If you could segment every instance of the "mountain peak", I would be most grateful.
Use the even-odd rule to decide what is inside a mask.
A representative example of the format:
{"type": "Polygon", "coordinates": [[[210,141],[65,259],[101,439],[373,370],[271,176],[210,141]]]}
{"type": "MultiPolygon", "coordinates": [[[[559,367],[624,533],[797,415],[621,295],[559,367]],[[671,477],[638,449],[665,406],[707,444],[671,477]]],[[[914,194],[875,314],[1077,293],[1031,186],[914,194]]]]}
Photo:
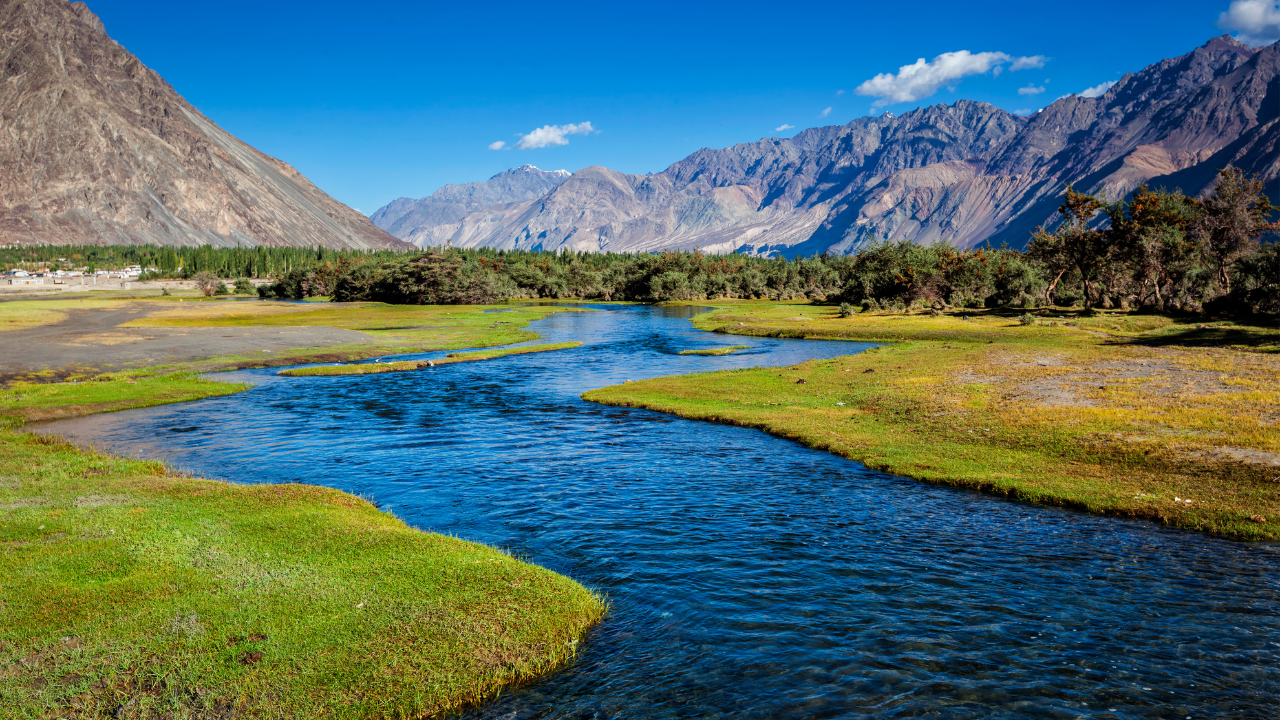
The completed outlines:
{"type": "Polygon", "coordinates": [[[403,248],[404,244],[372,225],[364,216],[323,193],[288,165],[239,141],[200,113],[159,76],[108,36],[100,19],[82,2],[59,0],[0,0],[0,52],[6,59],[0,70],[0,114],[7,130],[0,137],[0,244],[127,244],[247,246],[295,246],[343,248],[403,248]]]}
{"type": "Polygon", "coordinates": [[[1251,56],[1258,49],[1230,35],[1226,34],[1209,39],[1200,49],[1211,51],[1216,51],[1227,50],[1234,51],[1246,57],[1251,56]]]}
{"type": "Polygon", "coordinates": [[[485,181],[445,185],[426,197],[415,200],[400,198],[375,211],[370,217],[374,224],[400,238],[405,238],[417,228],[424,226],[452,226],[468,213],[492,205],[502,205],[538,197],[552,190],[571,176],[566,170],[544,171],[531,164],[525,164],[496,174],[485,181]]]}

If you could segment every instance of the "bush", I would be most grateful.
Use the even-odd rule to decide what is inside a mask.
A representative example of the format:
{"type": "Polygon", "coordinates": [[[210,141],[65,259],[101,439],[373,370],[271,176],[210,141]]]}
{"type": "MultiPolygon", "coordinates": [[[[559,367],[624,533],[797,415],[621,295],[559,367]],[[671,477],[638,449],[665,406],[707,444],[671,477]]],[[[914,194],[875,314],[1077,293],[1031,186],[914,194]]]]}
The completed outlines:
{"type": "Polygon", "coordinates": [[[1020,323],[1025,326],[1032,326],[1037,324],[1038,320],[1037,316],[1031,313],[1024,313],[1019,318],[1020,323]]]}
{"type": "Polygon", "coordinates": [[[237,278],[234,284],[234,290],[235,294],[255,294],[256,290],[252,282],[247,278],[237,278]]]}
{"type": "Polygon", "coordinates": [[[839,317],[844,318],[850,317],[855,313],[855,308],[852,304],[845,302],[840,303],[839,317]]]}

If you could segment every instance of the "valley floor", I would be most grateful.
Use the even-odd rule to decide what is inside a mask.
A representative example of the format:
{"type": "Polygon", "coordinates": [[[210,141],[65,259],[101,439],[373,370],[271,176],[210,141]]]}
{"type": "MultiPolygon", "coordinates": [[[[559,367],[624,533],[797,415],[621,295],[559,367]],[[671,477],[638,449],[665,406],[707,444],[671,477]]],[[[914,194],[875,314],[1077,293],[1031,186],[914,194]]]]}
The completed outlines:
{"type": "MultiPolygon", "coordinates": [[[[355,717],[432,715],[478,701],[511,684],[548,671],[573,656],[580,636],[604,614],[604,601],[572,580],[481,545],[415,530],[363,500],[335,490],[305,485],[238,485],[173,475],[160,464],[108,456],[21,431],[26,422],[196,399],[241,391],[247,386],[205,379],[196,370],[283,363],[235,355],[103,373],[80,365],[44,369],[0,387],[0,610],[0,695],[14,717],[355,717]]],[[[553,310],[533,308],[493,315],[480,308],[390,308],[365,304],[340,307],[277,303],[189,302],[179,305],[167,299],[137,308],[127,324],[221,332],[227,327],[359,326],[373,341],[337,351],[350,355],[503,344],[533,337],[523,325],[553,310]]],[[[0,307],[0,327],[22,325],[30,331],[73,320],[82,306],[25,308],[11,302],[0,307]]],[[[303,363],[310,347],[281,353],[303,363]]],[[[6,347],[23,331],[0,332],[6,347]]],[[[89,339],[84,347],[110,346],[89,339]]]]}
{"type": "Polygon", "coordinates": [[[1280,540],[1280,329],[1229,322],[1185,322],[1153,316],[1108,311],[1086,317],[1075,311],[1044,311],[1028,326],[1014,314],[969,310],[934,315],[861,313],[842,319],[835,308],[800,303],[716,302],[717,311],[694,318],[697,328],[742,335],[884,341],[885,345],[857,355],[781,369],[740,370],[645,380],[585,393],[586,399],[608,404],[646,408],[692,418],[754,427],[865,463],[872,468],[927,481],[1121,517],[1143,518],[1232,538],[1280,540]]]}

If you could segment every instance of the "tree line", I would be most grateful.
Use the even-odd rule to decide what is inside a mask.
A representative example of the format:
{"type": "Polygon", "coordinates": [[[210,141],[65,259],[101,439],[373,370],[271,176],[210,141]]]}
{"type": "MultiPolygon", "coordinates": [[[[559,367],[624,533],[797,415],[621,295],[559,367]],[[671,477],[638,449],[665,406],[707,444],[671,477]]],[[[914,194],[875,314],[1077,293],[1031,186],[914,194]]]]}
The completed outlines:
{"type": "Polygon", "coordinates": [[[931,306],[1032,308],[1046,305],[1150,309],[1161,312],[1280,312],[1280,252],[1273,240],[1280,228],[1261,181],[1229,168],[1220,172],[1213,191],[1201,200],[1176,191],[1139,187],[1127,200],[1111,201],[1066,188],[1055,229],[1037,228],[1025,252],[989,246],[963,250],[945,244],[919,245],[907,241],[874,243],[855,253],[793,259],[673,252],[634,254],[439,248],[418,252],[328,250],[320,248],[240,248],[128,246],[48,246],[0,250],[0,264],[47,263],[65,257],[68,265],[110,267],[134,264],[158,269],[153,277],[275,278],[276,282],[258,288],[261,296],[276,298],[330,297],[336,301],[377,301],[400,304],[478,304],[524,299],[589,299],[651,302],[724,298],[805,299],[883,309],[931,306]]]}
{"type": "Polygon", "coordinates": [[[728,298],[806,299],[884,309],[933,306],[1030,308],[1045,305],[1150,309],[1161,312],[1280,312],[1280,255],[1275,244],[1262,242],[1280,230],[1270,219],[1275,210],[1258,181],[1232,169],[1221,171],[1213,192],[1202,200],[1164,189],[1138,188],[1129,199],[1111,202],[1067,188],[1059,213],[1063,222],[1053,231],[1038,227],[1026,251],[990,247],[962,250],[944,244],[876,243],[848,256],[825,255],[792,260],[735,255],[708,256],[684,251],[642,254],[563,253],[440,248],[390,257],[346,257],[285,274],[276,284],[259,288],[263,296],[289,298],[328,296],[337,301],[377,301],[398,304],[471,304],[535,298],[658,301],[728,298]]]}
{"type": "Polygon", "coordinates": [[[305,270],[344,259],[385,259],[395,255],[394,251],[335,250],[323,248],[271,247],[218,248],[213,246],[179,247],[147,245],[131,246],[112,245],[102,246],[41,245],[26,247],[0,248],[0,264],[7,268],[90,269],[117,269],[133,265],[156,270],[145,279],[170,278],[189,279],[203,272],[223,278],[276,278],[294,271],[305,270]]]}

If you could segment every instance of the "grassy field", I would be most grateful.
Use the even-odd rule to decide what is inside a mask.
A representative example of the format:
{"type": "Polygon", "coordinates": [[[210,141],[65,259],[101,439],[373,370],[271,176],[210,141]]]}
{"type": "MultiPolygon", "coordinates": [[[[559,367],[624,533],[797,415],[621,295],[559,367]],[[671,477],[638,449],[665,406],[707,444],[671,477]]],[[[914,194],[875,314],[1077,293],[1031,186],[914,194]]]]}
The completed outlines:
{"type": "Polygon", "coordinates": [[[684,355],[715,356],[723,356],[731,354],[739,350],[748,349],[752,346],[746,345],[733,345],[723,347],[704,349],[694,349],[681,351],[677,354],[684,355]]]}
{"type": "MultiPolygon", "coordinates": [[[[31,422],[240,392],[247,386],[204,378],[192,371],[263,364],[217,358],[179,365],[73,376],[62,382],[13,382],[0,388],[0,657],[0,695],[4,717],[171,718],[424,717],[484,699],[510,685],[546,672],[574,656],[579,639],[605,612],[604,600],[572,580],[481,545],[415,530],[360,499],[335,490],[299,484],[247,486],[172,475],[161,464],[110,457],[18,430],[31,422]]],[[[178,300],[164,298],[158,323],[307,324],[319,321],[378,334],[382,344],[353,347],[350,355],[503,344],[535,337],[524,325],[556,309],[538,308],[488,315],[479,308],[403,308],[178,300]]],[[[33,323],[57,321],[58,299],[33,323]]]]}
{"type": "Polygon", "coordinates": [[[131,370],[115,373],[99,374],[57,383],[19,382],[0,387],[0,427],[16,428],[31,423],[126,409],[189,401],[238,392],[249,388],[246,384],[214,381],[191,372],[168,372],[152,370],[131,370]]]}
{"type": "Polygon", "coordinates": [[[158,298],[146,317],[126,323],[122,327],[294,327],[321,326],[360,331],[374,338],[376,342],[318,348],[303,348],[266,357],[260,355],[226,356],[202,361],[193,369],[214,370],[356,360],[384,355],[507,345],[536,339],[537,334],[526,329],[529,323],[553,313],[583,310],[561,306],[409,306],[374,303],[304,303],[227,301],[222,299],[158,298]]]}
{"type": "Polygon", "coordinates": [[[0,609],[0,689],[6,717],[414,717],[430,715],[487,697],[505,685],[540,674],[571,657],[582,634],[602,616],[603,601],[571,580],[474,543],[414,530],[362,500],[331,489],[304,485],[245,486],[169,475],[158,463],[127,460],[86,452],[56,440],[0,430],[0,609]]]}
{"type": "Polygon", "coordinates": [[[61,322],[67,318],[67,311],[74,310],[102,309],[120,306],[124,302],[98,296],[78,295],[44,299],[8,300],[0,303],[0,332],[22,329],[61,322]]]}
{"type": "Polygon", "coordinates": [[[1280,329],[1227,322],[1187,323],[1162,317],[1107,312],[1085,317],[1073,312],[1050,311],[1026,325],[1016,316],[976,311],[936,316],[868,313],[841,319],[835,309],[798,303],[743,302],[694,318],[701,329],[746,335],[877,340],[891,343],[866,353],[782,369],[753,369],[654,379],[588,392],[585,399],[670,412],[686,417],[755,427],[866,463],[870,467],[931,482],[985,491],[1018,499],[1167,524],[1240,539],[1280,540],[1280,329]]]}
{"type": "Polygon", "coordinates": [[[567,349],[581,346],[582,342],[569,342],[495,349],[465,353],[452,353],[439,360],[399,361],[384,363],[312,367],[281,370],[276,374],[290,376],[325,376],[358,375],[411,371],[462,362],[481,361],[502,357],[567,349]]]}

